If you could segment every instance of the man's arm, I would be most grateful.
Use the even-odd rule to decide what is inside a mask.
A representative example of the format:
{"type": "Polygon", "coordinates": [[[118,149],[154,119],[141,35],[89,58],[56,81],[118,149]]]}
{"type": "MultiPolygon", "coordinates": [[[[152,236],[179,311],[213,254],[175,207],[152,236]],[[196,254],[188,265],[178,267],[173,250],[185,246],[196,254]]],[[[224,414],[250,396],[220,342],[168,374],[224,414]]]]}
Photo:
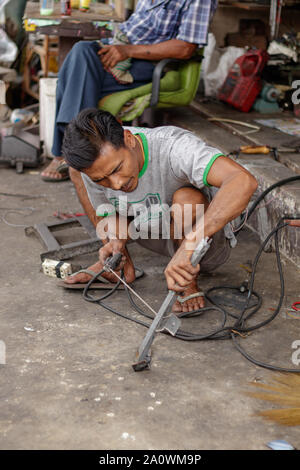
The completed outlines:
{"type": "MultiPolygon", "coordinates": [[[[96,228],[97,225],[103,217],[98,217],[95,210],[90,201],[80,172],[70,167],[69,168],[69,172],[70,178],[74,185],[79,201],[84,209],[85,213],[96,228]]],[[[106,241],[102,239],[103,243],[106,241]]]]}
{"type": "Polygon", "coordinates": [[[236,218],[247,206],[253,193],[257,188],[257,180],[247,170],[229,158],[220,156],[216,159],[207,176],[207,182],[212,186],[220,188],[204,215],[204,237],[210,237],[221,229],[229,222],[236,218]]]}
{"type": "Polygon", "coordinates": [[[165,270],[165,274],[168,286],[168,288],[179,292],[191,283],[191,274],[194,278],[199,270],[192,267],[190,259],[194,250],[197,246],[197,242],[202,237],[210,237],[239,215],[245,209],[257,187],[256,179],[245,169],[230,159],[222,156],[216,159],[211,168],[207,176],[207,180],[208,184],[220,188],[216,195],[213,199],[204,215],[203,225],[200,222],[198,230],[194,227],[194,231],[187,235],[186,239],[182,243],[165,270]],[[178,276],[176,272],[179,268],[185,272],[187,276],[181,276],[180,281],[178,285],[178,276]],[[199,231],[203,228],[203,233],[199,237],[199,231]]]}
{"type": "Polygon", "coordinates": [[[198,45],[181,40],[176,39],[172,39],[160,43],[148,45],[134,45],[130,44],[126,45],[117,45],[105,46],[100,49],[98,53],[105,69],[116,66],[115,65],[119,62],[128,58],[142,59],[143,60],[158,61],[165,58],[173,58],[187,60],[192,56],[198,45]]]}

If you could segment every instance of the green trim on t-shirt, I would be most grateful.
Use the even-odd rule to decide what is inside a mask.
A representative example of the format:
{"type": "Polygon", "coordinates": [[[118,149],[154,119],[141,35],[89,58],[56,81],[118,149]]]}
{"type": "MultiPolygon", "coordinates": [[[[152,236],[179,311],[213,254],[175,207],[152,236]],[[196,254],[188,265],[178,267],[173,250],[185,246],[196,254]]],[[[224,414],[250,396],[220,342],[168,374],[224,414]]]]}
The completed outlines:
{"type": "Polygon", "coordinates": [[[221,156],[225,156],[223,155],[225,154],[219,153],[215,155],[214,155],[209,162],[206,167],[203,176],[203,183],[207,186],[211,186],[207,181],[207,176],[211,168],[211,167],[217,158],[221,156]]]}
{"type": "Polygon", "coordinates": [[[140,136],[142,141],[144,151],[145,161],[144,159],[144,164],[138,176],[138,178],[141,178],[146,171],[148,166],[149,156],[148,144],[146,136],[142,133],[138,133],[134,135],[136,135],[140,136]]]}
{"type": "Polygon", "coordinates": [[[103,214],[96,213],[96,216],[101,217],[107,217],[115,214],[117,212],[115,211],[113,212],[109,212],[111,213],[106,212],[103,214]]]}

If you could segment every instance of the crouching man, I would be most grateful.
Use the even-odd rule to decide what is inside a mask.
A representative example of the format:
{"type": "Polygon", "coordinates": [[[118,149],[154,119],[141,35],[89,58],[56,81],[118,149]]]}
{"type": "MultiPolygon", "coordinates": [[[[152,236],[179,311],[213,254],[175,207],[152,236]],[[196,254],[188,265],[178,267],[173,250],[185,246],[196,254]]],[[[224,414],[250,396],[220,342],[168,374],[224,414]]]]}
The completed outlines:
{"type": "MultiPolygon", "coordinates": [[[[135,270],[126,245],[133,240],[151,250],[172,258],[164,271],[168,288],[180,294],[173,308],[175,312],[196,310],[204,306],[203,294],[197,287],[197,274],[214,270],[228,259],[234,237],[229,225],[246,207],[257,186],[255,178],[245,169],[224,155],[217,149],[207,145],[191,132],[172,126],[167,126],[151,129],[122,127],[110,113],[94,109],[85,109],[66,128],[63,145],[63,156],[71,168],[70,173],[80,200],[86,212],[97,227],[97,232],[104,244],[99,253],[99,261],[88,269],[96,272],[100,271],[106,258],[117,252],[122,252],[124,272],[127,283],[135,280],[135,270]],[[191,255],[204,236],[213,239],[209,250],[196,268],[190,264],[191,255]]],[[[87,283],[92,276],[88,273],[79,273],[67,278],[66,283],[87,283]]],[[[107,279],[117,282],[112,273],[106,273],[107,279]]]]}

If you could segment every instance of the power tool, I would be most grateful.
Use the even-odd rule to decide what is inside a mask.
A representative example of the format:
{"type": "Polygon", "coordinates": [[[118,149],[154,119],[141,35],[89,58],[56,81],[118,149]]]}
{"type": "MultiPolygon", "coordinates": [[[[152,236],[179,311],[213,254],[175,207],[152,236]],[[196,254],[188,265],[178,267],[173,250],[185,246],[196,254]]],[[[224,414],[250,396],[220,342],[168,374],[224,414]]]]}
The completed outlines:
{"type": "Polygon", "coordinates": [[[269,57],[266,51],[262,50],[250,50],[245,54],[237,58],[230,70],[224,83],[219,91],[218,96],[219,99],[244,112],[248,112],[254,103],[256,98],[262,89],[261,73],[267,62],[269,57]]]}

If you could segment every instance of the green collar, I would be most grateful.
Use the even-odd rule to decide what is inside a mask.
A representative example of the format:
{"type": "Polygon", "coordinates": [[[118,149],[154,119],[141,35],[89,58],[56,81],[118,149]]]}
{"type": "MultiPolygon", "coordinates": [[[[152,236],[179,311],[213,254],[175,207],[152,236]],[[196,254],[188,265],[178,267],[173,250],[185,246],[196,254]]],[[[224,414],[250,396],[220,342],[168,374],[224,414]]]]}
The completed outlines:
{"type": "Polygon", "coordinates": [[[140,178],[143,176],[147,169],[149,160],[149,155],[148,144],[146,136],[142,133],[138,133],[134,135],[139,135],[142,141],[144,153],[145,158],[143,167],[139,173],[138,178],[140,178]]]}

